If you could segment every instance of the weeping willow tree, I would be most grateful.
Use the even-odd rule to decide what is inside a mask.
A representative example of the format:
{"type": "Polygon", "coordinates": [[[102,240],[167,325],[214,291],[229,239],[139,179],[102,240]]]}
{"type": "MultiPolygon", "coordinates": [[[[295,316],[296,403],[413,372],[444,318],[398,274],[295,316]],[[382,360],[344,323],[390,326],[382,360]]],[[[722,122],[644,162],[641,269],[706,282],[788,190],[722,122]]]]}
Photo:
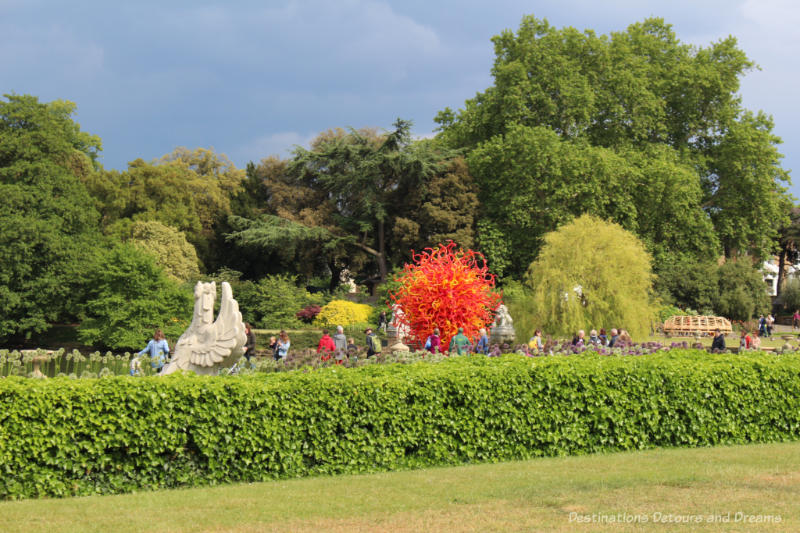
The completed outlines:
{"type": "Polygon", "coordinates": [[[525,281],[530,290],[531,308],[545,332],[558,335],[569,335],[580,329],[619,328],[626,329],[634,338],[648,334],[655,311],[651,298],[652,275],[651,257],[637,237],[616,224],[588,215],[584,215],[544,236],[545,243],[537,259],[529,266],[525,281]]]}

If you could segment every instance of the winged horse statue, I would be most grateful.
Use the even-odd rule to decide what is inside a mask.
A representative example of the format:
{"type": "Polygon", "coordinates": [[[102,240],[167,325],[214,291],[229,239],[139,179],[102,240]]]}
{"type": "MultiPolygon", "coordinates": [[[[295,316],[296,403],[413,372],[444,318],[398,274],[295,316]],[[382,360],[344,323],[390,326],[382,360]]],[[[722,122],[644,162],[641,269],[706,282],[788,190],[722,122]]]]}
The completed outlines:
{"type": "Polygon", "coordinates": [[[243,356],[246,339],[245,330],[238,304],[232,295],[232,290],[229,283],[223,281],[219,314],[214,322],[214,307],[216,296],[216,282],[204,283],[199,281],[194,288],[194,311],[192,321],[187,329],[177,341],[172,361],[163,368],[161,375],[170,374],[179,370],[189,370],[198,374],[215,375],[223,368],[230,368],[243,356]]]}

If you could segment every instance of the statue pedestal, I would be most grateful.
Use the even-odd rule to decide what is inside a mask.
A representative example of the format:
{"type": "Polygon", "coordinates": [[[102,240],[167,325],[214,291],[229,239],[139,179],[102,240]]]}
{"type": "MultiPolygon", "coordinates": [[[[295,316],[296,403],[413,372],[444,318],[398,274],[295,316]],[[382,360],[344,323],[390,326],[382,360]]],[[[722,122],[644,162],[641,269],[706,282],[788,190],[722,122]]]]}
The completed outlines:
{"type": "Polygon", "coordinates": [[[410,349],[407,345],[403,344],[399,337],[397,335],[397,331],[394,327],[390,326],[387,329],[387,333],[386,346],[382,349],[382,353],[391,353],[403,351],[409,351],[410,349]]]}
{"type": "Polygon", "coordinates": [[[513,344],[515,340],[515,331],[513,325],[513,321],[506,306],[502,304],[498,307],[494,322],[492,325],[490,335],[490,344],[502,344],[504,343],[513,344]]]}
{"type": "Polygon", "coordinates": [[[492,344],[501,344],[505,343],[512,344],[515,342],[515,332],[513,327],[496,327],[491,329],[490,342],[492,344]]]}

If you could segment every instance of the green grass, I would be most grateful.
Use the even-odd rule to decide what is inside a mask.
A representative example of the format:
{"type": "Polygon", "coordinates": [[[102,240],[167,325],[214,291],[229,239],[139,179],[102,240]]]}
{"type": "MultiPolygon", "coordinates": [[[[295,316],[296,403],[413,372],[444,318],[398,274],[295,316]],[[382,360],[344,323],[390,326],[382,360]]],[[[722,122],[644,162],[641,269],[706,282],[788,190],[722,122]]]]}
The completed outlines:
{"type": "Polygon", "coordinates": [[[0,530],[6,532],[59,532],[220,531],[233,532],[274,531],[543,531],[796,531],[800,530],[800,443],[773,444],[691,449],[673,449],[561,458],[355,476],[327,477],[243,485],[57,500],[34,500],[0,503],[0,530]],[[570,523],[570,513],[611,516],[620,513],[648,516],[648,524],[570,523]],[[730,516],[730,523],[668,524],[652,523],[655,513],[679,515],[730,516]],[[781,516],[781,524],[736,524],[736,513],[781,516]]]}
{"type": "MultiPolygon", "coordinates": [[[[798,338],[790,333],[774,333],[771,339],[765,337],[761,339],[761,348],[781,348],[786,341],[782,336],[792,336],[790,341],[793,345],[797,344],[798,338]]],[[[674,342],[687,342],[691,346],[695,341],[695,336],[685,336],[667,337],[660,335],[655,335],[644,340],[659,342],[667,346],[674,342]]],[[[740,339],[739,334],[726,335],[726,345],[728,349],[738,348],[740,339]]],[[[712,337],[703,337],[700,342],[707,348],[710,348],[712,341],[712,337]]]]}

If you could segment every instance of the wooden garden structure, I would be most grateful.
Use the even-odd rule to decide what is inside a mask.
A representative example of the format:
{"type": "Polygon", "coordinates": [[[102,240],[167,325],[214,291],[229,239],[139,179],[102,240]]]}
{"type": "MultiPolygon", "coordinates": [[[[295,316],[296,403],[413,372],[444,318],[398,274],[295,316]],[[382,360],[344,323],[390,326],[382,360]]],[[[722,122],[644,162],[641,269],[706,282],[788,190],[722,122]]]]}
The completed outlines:
{"type": "Polygon", "coordinates": [[[709,316],[672,316],[664,322],[663,329],[664,334],[670,336],[697,335],[705,335],[712,334],[717,328],[724,334],[729,334],[733,331],[729,320],[721,317],[709,316]]]}

